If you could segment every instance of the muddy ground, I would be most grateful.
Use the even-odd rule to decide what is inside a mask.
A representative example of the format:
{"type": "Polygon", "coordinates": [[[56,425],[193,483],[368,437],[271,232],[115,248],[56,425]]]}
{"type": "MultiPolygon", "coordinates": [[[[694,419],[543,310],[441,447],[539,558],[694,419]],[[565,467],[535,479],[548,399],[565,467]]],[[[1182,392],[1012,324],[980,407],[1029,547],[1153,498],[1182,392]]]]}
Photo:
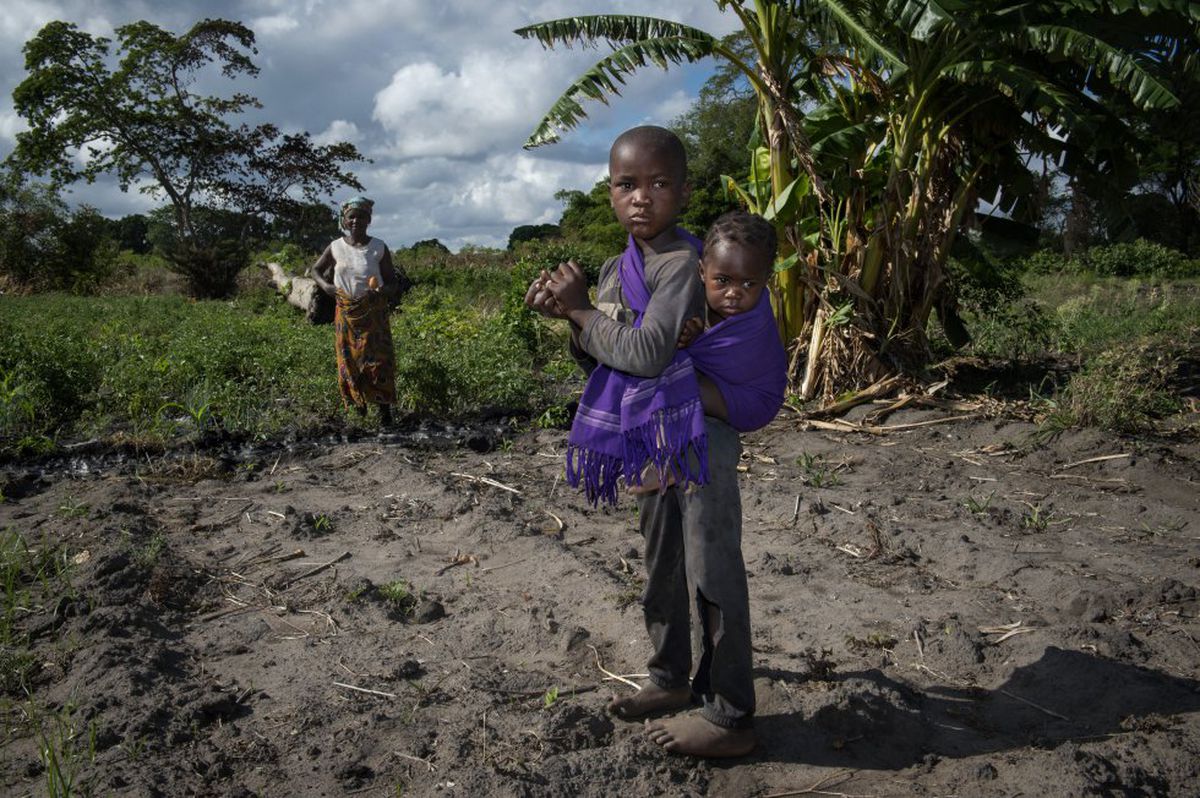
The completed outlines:
{"type": "MultiPolygon", "coordinates": [[[[30,639],[36,656],[25,666],[34,704],[7,679],[0,777],[6,795],[45,795],[47,776],[30,712],[44,730],[74,729],[74,740],[47,733],[76,775],[76,794],[148,796],[537,795],[893,796],[1200,795],[1200,449],[1195,439],[1135,440],[1089,430],[1041,440],[1030,422],[975,416],[871,434],[814,428],[791,415],[746,438],[743,465],[744,543],[754,622],[759,747],[747,758],[712,764],[664,755],[644,738],[641,727],[605,716],[607,693],[628,688],[604,677],[642,672],[647,645],[637,601],[642,575],[635,509],[628,498],[615,510],[593,510],[561,483],[564,431],[525,432],[487,448],[367,440],[230,458],[201,452],[63,472],[10,463],[1,472],[0,526],[41,550],[58,546],[70,587],[30,586],[31,605],[12,608],[14,639],[30,639]]],[[[944,419],[944,409],[898,411],[882,422],[892,427],[944,419]]]]}

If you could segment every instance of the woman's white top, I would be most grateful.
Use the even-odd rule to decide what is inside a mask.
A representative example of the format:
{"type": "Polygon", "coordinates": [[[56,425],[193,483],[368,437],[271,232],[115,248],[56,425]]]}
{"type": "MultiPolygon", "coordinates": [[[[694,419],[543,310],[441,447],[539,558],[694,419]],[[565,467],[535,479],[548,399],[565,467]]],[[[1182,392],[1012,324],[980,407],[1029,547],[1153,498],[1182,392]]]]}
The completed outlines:
{"type": "Polygon", "coordinates": [[[333,284],[337,290],[345,293],[355,300],[367,294],[369,277],[375,277],[382,286],[383,277],[380,271],[380,263],[387,246],[379,239],[372,237],[363,245],[352,245],[343,238],[336,239],[330,244],[335,263],[333,284]]]}

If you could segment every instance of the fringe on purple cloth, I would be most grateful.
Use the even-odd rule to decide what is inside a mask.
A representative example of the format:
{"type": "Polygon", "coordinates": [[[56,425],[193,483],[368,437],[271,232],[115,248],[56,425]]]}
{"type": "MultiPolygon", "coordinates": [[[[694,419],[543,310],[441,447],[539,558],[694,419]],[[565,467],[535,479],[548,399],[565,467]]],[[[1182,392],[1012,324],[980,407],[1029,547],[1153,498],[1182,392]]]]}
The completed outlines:
{"type": "Polygon", "coordinates": [[[666,485],[669,479],[681,486],[692,484],[704,485],[709,481],[707,437],[704,431],[703,407],[697,399],[684,405],[657,410],[644,424],[623,431],[625,455],[623,469],[626,485],[642,484],[642,468],[647,462],[654,467],[661,485],[666,485]]]}
{"type": "Polygon", "coordinates": [[[566,482],[573,488],[582,487],[588,501],[595,507],[601,501],[611,505],[616,505],[619,481],[623,478],[627,485],[642,485],[642,467],[648,463],[654,467],[661,486],[672,482],[684,488],[689,484],[704,485],[709,481],[707,436],[703,431],[696,435],[694,427],[697,412],[703,429],[703,411],[698,400],[693,408],[675,408],[659,411],[641,426],[623,432],[625,454],[620,457],[577,444],[568,445],[566,456],[566,482]]]}
{"type": "Polygon", "coordinates": [[[569,445],[566,454],[566,482],[573,488],[583,487],[586,498],[593,507],[601,500],[610,505],[617,504],[617,486],[623,471],[622,458],[594,450],[581,445],[569,445]]]}

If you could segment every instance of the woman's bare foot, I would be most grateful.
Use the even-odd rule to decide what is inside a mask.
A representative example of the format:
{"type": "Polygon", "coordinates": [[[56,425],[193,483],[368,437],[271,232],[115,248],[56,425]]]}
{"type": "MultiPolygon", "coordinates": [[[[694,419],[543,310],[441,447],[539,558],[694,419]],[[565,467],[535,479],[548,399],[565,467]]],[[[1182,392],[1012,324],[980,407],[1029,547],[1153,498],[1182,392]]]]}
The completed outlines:
{"type": "Polygon", "coordinates": [[[608,705],[609,712],[623,719],[630,720],[653,714],[686,708],[691,705],[692,695],[689,687],[671,688],[663,688],[649,681],[639,692],[626,696],[613,696],[608,705]]]}
{"type": "Polygon", "coordinates": [[[757,741],[753,729],[732,729],[716,725],[697,713],[647,723],[647,734],[652,741],[671,753],[709,758],[734,757],[744,756],[752,751],[757,741]]]}

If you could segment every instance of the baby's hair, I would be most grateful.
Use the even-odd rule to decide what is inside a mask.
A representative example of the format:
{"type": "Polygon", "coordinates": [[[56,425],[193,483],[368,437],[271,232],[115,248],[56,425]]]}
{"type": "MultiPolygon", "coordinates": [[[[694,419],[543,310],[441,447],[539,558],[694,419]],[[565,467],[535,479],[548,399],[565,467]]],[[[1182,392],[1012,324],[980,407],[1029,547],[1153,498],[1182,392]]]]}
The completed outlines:
{"type": "Polygon", "coordinates": [[[682,142],[677,135],[668,129],[657,126],[640,126],[629,129],[618,136],[610,149],[610,156],[623,146],[634,146],[665,154],[677,169],[680,179],[686,180],[688,167],[686,151],[682,142]]]}
{"type": "Polygon", "coordinates": [[[774,227],[761,216],[740,209],[723,214],[711,226],[704,242],[704,249],[708,251],[719,244],[738,244],[757,248],[766,256],[765,260],[770,270],[773,266],[778,246],[777,234],[774,227]]]}

